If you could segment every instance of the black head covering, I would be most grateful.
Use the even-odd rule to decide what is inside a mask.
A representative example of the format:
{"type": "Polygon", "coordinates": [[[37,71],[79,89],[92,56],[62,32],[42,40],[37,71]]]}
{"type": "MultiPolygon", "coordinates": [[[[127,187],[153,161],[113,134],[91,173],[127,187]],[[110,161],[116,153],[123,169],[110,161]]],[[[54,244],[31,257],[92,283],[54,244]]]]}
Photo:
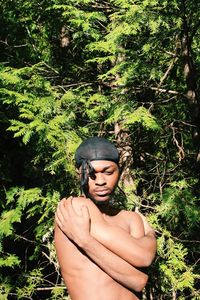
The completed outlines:
{"type": "Polygon", "coordinates": [[[75,155],[76,166],[79,167],[82,165],[83,160],[93,161],[94,160],[107,160],[112,161],[118,164],[119,160],[119,153],[115,145],[106,139],[101,137],[92,137],[87,139],[83,142],[80,145],[77,149],[75,155]]]}
{"type": "Polygon", "coordinates": [[[76,151],[75,156],[76,167],[78,168],[82,165],[81,172],[81,186],[83,191],[86,195],[87,197],[88,185],[88,174],[91,178],[95,178],[95,175],[94,170],[90,162],[96,160],[106,160],[115,162],[117,165],[119,162],[119,153],[115,145],[106,139],[101,137],[91,137],[82,142],[76,151]]]}

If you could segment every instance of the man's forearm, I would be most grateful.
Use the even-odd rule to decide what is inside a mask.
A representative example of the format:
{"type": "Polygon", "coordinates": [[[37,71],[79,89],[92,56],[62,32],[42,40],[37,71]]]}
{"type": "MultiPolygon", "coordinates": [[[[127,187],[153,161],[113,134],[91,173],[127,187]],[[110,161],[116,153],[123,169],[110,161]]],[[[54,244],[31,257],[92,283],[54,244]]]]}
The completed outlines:
{"type": "MultiPolygon", "coordinates": [[[[154,236],[144,236],[144,230],[139,238],[138,234],[136,239],[128,232],[118,226],[109,225],[105,220],[102,215],[102,214],[96,206],[91,200],[82,197],[73,199],[72,203],[74,207],[78,212],[83,205],[87,206],[90,214],[91,220],[91,235],[98,241],[111,251],[125,260],[135,267],[145,267],[150,265],[155,255],[156,247],[156,240],[154,236]]],[[[143,226],[142,220],[140,219],[142,228],[143,226]]],[[[140,217],[135,215],[135,218],[140,218],[140,217]]]]}
{"type": "Polygon", "coordinates": [[[110,226],[109,224],[103,223],[97,222],[99,223],[93,222],[91,228],[91,235],[107,248],[117,255],[119,256],[131,264],[136,267],[145,267],[149,266],[154,258],[156,249],[156,240],[154,235],[148,235],[137,239],[131,236],[128,232],[117,226],[110,226]]]}
{"type": "MultiPolygon", "coordinates": [[[[89,211],[91,219],[91,235],[102,244],[110,250],[134,266],[139,267],[145,267],[149,266],[154,258],[156,249],[156,241],[155,236],[151,235],[144,236],[144,231],[140,231],[140,235],[137,234],[137,238],[133,237],[130,233],[118,226],[109,225],[103,218],[101,213],[94,203],[90,200],[85,198],[76,198],[74,202],[75,207],[78,211],[82,205],[86,205],[89,211]]],[[[143,227],[143,222],[139,216],[136,213],[133,217],[137,219],[137,224],[140,220],[141,224],[142,229],[143,227]]]]}
{"type": "Polygon", "coordinates": [[[88,240],[83,242],[83,244],[79,245],[92,260],[102,269],[110,276],[115,280],[124,286],[130,289],[137,291],[141,291],[145,286],[147,282],[148,276],[135,268],[127,262],[115,254],[105,247],[94,238],[91,235],[88,240]]]}

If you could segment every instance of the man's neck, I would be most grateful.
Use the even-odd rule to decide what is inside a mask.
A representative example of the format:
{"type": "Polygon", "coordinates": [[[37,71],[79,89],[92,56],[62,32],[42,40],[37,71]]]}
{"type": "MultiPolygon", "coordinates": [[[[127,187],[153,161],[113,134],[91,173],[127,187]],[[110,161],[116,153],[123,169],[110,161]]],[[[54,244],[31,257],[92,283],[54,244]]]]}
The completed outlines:
{"type": "Polygon", "coordinates": [[[93,201],[101,212],[107,215],[112,216],[113,216],[119,213],[121,209],[112,205],[112,203],[110,201],[106,202],[101,202],[93,201]]]}
{"type": "MultiPolygon", "coordinates": [[[[118,214],[121,210],[121,208],[119,208],[116,204],[114,205],[113,206],[113,202],[116,202],[112,199],[108,200],[110,201],[107,201],[103,202],[105,201],[100,202],[90,198],[91,197],[88,197],[98,208],[102,213],[110,216],[114,216],[118,214]]],[[[81,196],[83,197],[87,197],[83,194],[81,196]]]]}

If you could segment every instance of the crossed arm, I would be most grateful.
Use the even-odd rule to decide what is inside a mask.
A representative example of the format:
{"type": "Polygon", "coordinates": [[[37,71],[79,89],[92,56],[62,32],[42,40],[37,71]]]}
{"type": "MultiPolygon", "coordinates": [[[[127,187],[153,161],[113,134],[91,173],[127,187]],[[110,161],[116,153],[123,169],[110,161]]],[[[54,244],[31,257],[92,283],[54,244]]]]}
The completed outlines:
{"type": "MultiPolygon", "coordinates": [[[[91,225],[90,229],[91,235],[111,251],[124,259],[132,265],[136,267],[145,267],[149,266],[152,262],[155,256],[156,248],[156,240],[154,232],[152,228],[148,225],[147,221],[143,220],[137,213],[131,212],[127,212],[127,216],[130,220],[128,220],[130,227],[130,233],[124,230],[118,226],[109,225],[104,219],[101,213],[94,203],[90,200],[83,197],[79,197],[71,199],[61,201],[58,207],[59,216],[64,215],[65,210],[72,204],[75,210],[80,213],[83,206],[86,206],[89,212],[90,217],[91,221],[91,225]],[[145,233],[143,222],[145,222],[145,233]]],[[[64,222],[60,225],[66,227],[64,222]]],[[[61,227],[61,229],[65,232],[66,229],[61,227]]]]}
{"type": "Polygon", "coordinates": [[[118,226],[111,226],[105,221],[101,213],[95,205],[95,204],[88,199],[81,197],[67,200],[65,199],[60,202],[56,213],[56,221],[61,230],[80,247],[81,247],[92,260],[109,275],[114,279],[127,287],[139,291],[143,289],[147,281],[147,275],[146,275],[138,270],[133,266],[142,266],[149,264],[155,254],[156,245],[154,236],[150,234],[144,236],[143,223],[139,215],[135,214],[133,225],[130,221],[130,234],[118,226]],[[146,260],[147,254],[151,252],[150,258],[146,260]]]}

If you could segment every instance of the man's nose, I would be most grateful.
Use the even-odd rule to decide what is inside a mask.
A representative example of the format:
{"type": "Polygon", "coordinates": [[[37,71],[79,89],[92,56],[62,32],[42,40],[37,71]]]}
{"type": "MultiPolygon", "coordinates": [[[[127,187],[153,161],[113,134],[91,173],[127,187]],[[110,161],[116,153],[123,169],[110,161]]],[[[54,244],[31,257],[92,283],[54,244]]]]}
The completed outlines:
{"type": "Polygon", "coordinates": [[[104,175],[101,173],[97,173],[96,175],[95,184],[98,185],[105,185],[106,182],[105,179],[104,175]]]}

